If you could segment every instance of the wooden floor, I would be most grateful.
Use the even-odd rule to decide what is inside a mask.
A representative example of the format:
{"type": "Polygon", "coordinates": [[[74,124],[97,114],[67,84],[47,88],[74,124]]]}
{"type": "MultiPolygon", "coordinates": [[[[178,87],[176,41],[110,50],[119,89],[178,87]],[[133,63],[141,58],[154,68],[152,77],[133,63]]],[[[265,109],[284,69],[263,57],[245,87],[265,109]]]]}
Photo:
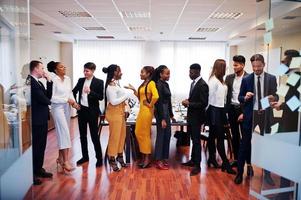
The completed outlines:
{"type": "MultiPolygon", "coordinates": [[[[176,139],[173,136],[171,140],[170,159],[171,169],[165,171],[159,170],[154,167],[147,169],[139,169],[133,164],[119,172],[115,172],[111,171],[108,165],[96,169],[95,164],[94,151],[92,143],[89,137],[89,150],[90,162],[82,166],[78,167],[71,174],[67,175],[57,172],[56,166],[57,150],[57,144],[55,130],[49,132],[45,158],[44,167],[55,175],[52,179],[43,179],[43,185],[31,187],[24,199],[109,199],[124,200],[128,199],[135,200],[152,199],[157,200],[180,199],[199,200],[197,199],[228,200],[236,200],[252,199],[249,195],[250,180],[245,179],[242,185],[235,185],[233,181],[234,176],[225,173],[215,169],[207,168],[205,156],[203,151],[202,170],[199,176],[189,177],[189,168],[180,166],[180,162],[188,160],[189,154],[189,149],[183,148],[177,150],[175,146],[176,139]]],[[[72,150],[73,154],[71,158],[74,164],[81,156],[81,150],[77,123],[77,119],[72,119],[72,141],[73,145],[72,150]]],[[[108,136],[108,130],[106,126],[102,132],[101,141],[103,152],[107,144],[108,136]]]]}

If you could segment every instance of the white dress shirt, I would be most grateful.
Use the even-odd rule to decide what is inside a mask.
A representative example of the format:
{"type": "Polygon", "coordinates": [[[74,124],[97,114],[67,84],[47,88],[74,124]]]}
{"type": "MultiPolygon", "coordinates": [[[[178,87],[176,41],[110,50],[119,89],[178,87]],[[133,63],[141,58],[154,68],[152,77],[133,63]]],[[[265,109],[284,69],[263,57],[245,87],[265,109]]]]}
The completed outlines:
{"type": "Polygon", "coordinates": [[[235,75],[235,77],[233,81],[232,90],[232,94],[231,103],[234,104],[240,104],[239,100],[238,99],[239,94],[241,85],[242,79],[244,76],[244,74],[245,72],[240,76],[235,75]]]}
{"type": "Polygon", "coordinates": [[[217,76],[213,76],[209,79],[208,83],[209,87],[209,100],[208,104],[214,106],[214,107],[218,107],[223,108],[226,102],[227,90],[227,86],[219,81],[216,77],[217,76]]]}
{"type": "Polygon", "coordinates": [[[123,102],[128,99],[129,95],[127,94],[126,90],[122,88],[116,84],[114,85],[108,85],[106,92],[107,99],[108,103],[111,103],[113,105],[117,105],[123,102]]]}
{"type": "Polygon", "coordinates": [[[74,100],[74,97],[72,91],[71,80],[68,76],[64,76],[64,77],[63,81],[59,76],[56,75],[52,77],[53,85],[52,95],[51,102],[55,104],[62,103],[67,103],[69,98],[74,100]]]}
{"type": "Polygon", "coordinates": [[[88,100],[88,94],[84,92],[85,87],[89,87],[89,89],[93,78],[93,77],[90,79],[85,79],[85,81],[83,87],[81,99],[81,105],[88,107],[89,107],[88,100]]]}
{"type": "MultiPolygon", "coordinates": [[[[258,110],[258,102],[257,98],[258,98],[257,94],[258,94],[257,90],[258,74],[257,76],[254,72],[254,92],[255,90],[254,99],[254,110],[258,110]]],[[[264,71],[263,73],[258,76],[260,76],[261,92],[261,97],[264,98],[264,71]]]]}

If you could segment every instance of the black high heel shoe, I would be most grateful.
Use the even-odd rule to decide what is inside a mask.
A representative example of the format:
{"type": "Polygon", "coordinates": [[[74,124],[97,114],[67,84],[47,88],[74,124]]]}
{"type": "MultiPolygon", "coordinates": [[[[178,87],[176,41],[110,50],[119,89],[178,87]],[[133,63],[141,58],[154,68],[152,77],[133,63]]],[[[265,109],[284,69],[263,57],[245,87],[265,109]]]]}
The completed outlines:
{"type": "Polygon", "coordinates": [[[151,163],[150,156],[146,154],[145,153],[145,158],[142,166],[140,167],[143,169],[151,167],[151,163]]]}
{"type": "Polygon", "coordinates": [[[114,157],[110,157],[109,160],[109,164],[112,169],[112,170],[116,172],[120,170],[118,166],[114,157]]]}
{"type": "Polygon", "coordinates": [[[247,168],[247,176],[249,177],[253,177],[254,175],[253,167],[250,165],[248,165],[247,168]]]}
{"type": "Polygon", "coordinates": [[[209,158],[207,162],[208,167],[211,167],[212,164],[214,168],[220,168],[220,166],[215,159],[213,159],[209,158]]]}
{"type": "Polygon", "coordinates": [[[120,164],[122,168],[123,166],[124,168],[127,167],[127,164],[124,162],[123,155],[118,155],[116,159],[120,164]]]}
{"type": "Polygon", "coordinates": [[[231,167],[229,163],[230,162],[223,162],[221,168],[221,169],[224,173],[225,170],[228,174],[236,174],[236,173],[231,167]]]}

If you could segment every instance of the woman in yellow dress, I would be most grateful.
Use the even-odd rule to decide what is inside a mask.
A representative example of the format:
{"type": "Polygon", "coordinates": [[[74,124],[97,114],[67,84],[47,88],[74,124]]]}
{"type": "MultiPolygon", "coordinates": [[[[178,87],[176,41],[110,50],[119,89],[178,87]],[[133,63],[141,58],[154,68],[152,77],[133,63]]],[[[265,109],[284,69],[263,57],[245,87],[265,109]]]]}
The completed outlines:
{"type": "Polygon", "coordinates": [[[141,168],[146,168],[150,167],[151,159],[150,160],[151,150],[151,131],[152,121],[154,113],[154,105],[159,97],[155,82],[151,80],[154,70],[154,68],[150,66],[146,66],[142,68],[140,75],[141,80],[144,82],[139,86],[138,91],[131,85],[127,86],[126,88],[133,90],[135,95],[138,97],[140,103],[140,107],[136,122],[135,134],[139,145],[140,152],[142,153],[142,157],[141,162],[137,165],[141,168]]]}

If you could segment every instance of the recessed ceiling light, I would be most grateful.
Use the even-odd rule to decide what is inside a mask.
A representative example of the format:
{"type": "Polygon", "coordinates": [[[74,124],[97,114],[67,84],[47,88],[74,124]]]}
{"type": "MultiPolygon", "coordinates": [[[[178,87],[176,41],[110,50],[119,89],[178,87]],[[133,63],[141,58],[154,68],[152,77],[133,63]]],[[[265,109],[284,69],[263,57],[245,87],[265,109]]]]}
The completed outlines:
{"type": "Polygon", "coordinates": [[[210,17],[212,19],[237,19],[243,15],[243,13],[237,12],[217,12],[213,13],[210,17]]]}
{"type": "Polygon", "coordinates": [[[102,31],[107,30],[103,27],[82,27],[86,30],[100,30],[102,31]]]}
{"type": "Polygon", "coordinates": [[[45,24],[41,23],[32,23],[33,25],[38,26],[45,26],[45,24]]]}
{"type": "Polygon", "coordinates": [[[90,14],[86,12],[70,11],[57,11],[65,17],[91,17],[91,16],[90,14]]]}
{"type": "Polygon", "coordinates": [[[201,27],[197,29],[197,32],[216,32],[221,28],[207,28],[201,27]]]}
{"type": "Polygon", "coordinates": [[[138,31],[136,32],[143,31],[151,31],[151,28],[149,27],[135,26],[131,26],[133,27],[128,27],[130,31],[138,31]]]}
{"type": "Polygon", "coordinates": [[[150,18],[150,12],[140,11],[123,11],[119,13],[121,14],[120,15],[125,18],[150,18]]]}
{"type": "Polygon", "coordinates": [[[112,36],[95,36],[99,39],[114,39],[114,37],[112,36]]]}
{"type": "Polygon", "coordinates": [[[192,40],[206,40],[206,37],[190,37],[187,39],[192,40]]]}
{"type": "Polygon", "coordinates": [[[297,18],[299,16],[286,16],[281,19],[290,20],[297,18]]]}

